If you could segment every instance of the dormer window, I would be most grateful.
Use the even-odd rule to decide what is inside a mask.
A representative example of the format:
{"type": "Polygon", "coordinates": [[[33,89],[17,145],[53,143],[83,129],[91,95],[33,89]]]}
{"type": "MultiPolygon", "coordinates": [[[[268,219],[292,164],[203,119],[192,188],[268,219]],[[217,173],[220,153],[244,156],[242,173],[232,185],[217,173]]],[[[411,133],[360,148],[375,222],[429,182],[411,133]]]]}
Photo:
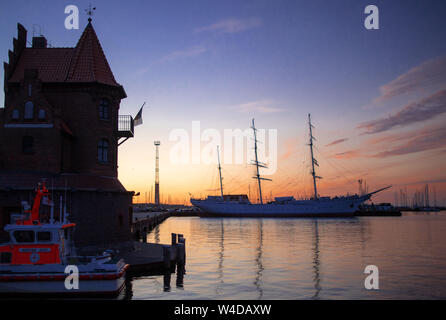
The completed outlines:
{"type": "Polygon", "coordinates": [[[38,117],[41,121],[42,120],[46,118],[46,113],[44,109],[39,109],[38,117]]]}
{"type": "Polygon", "coordinates": [[[19,119],[19,111],[18,109],[14,109],[12,113],[12,119],[17,120],[19,119]]]}
{"type": "Polygon", "coordinates": [[[32,119],[34,115],[34,107],[32,102],[30,101],[29,101],[25,103],[25,111],[24,118],[27,119],[32,119]]]}
{"type": "Polygon", "coordinates": [[[99,107],[99,116],[101,120],[109,120],[109,113],[110,109],[109,104],[109,100],[105,98],[102,98],[99,107]]]}
{"type": "Polygon", "coordinates": [[[108,163],[108,154],[109,144],[107,139],[101,139],[98,143],[98,161],[101,163],[108,163]]]}

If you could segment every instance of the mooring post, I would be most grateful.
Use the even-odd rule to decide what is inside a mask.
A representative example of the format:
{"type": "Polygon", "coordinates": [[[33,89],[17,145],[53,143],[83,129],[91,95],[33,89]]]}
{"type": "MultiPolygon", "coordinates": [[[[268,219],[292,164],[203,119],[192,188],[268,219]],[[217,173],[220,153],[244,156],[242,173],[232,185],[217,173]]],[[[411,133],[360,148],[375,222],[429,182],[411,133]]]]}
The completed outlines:
{"type": "Polygon", "coordinates": [[[171,233],[171,244],[174,245],[177,243],[177,234],[173,233],[171,233]]]}
{"type": "Polygon", "coordinates": [[[181,257],[183,269],[183,271],[185,271],[186,257],[186,246],[185,241],[186,241],[182,234],[180,235],[178,241],[180,245],[181,243],[181,257]]]}
{"type": "Polygon", "coordinates": [[[163,276],[164,287],[164,291],[166,292],[170,291],[171,274],[170,270],[165,270],[164,277],[163,276]]]}
{"type": "Polygon", "coordinates": [[[168,245],[163,245],[163,260],[164,266],[166,270],[170,270],[171,262],[171,256],[170,249],[168,245]]]}

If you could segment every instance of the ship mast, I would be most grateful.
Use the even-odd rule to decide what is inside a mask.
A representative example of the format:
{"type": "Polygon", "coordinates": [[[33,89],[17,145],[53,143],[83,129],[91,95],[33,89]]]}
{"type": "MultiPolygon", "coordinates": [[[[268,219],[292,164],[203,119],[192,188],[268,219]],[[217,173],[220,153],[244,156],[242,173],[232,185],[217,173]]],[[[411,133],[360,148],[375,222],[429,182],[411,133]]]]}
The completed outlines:
{"type": "Polygon", "coordinates": [[[223,192],[222,177],[221,170],[220,159],[219,150],[219,146],[217,146],[218,165],[219,173],[220,185],[221,195],[222,201],[224,197],[223,196],[223,192]]]}
{"type": "Polygon", "coordinates": [[[320,179],[321,177],[316,175],[315,169],[315,165],[318,166],[319,166],[318,162],[317,161],[314,157],[313,148],[313,140],[314,138],[312,134],[312,128],[314,127],[311,123],[311,116],[312,115],[308,114],[309,126],[310,139],[309,144],[311,152],[312,167],[312,171],[311,174],[313,178],[314,192],[314,199],[317,200],[318,198],[317,188],[316,179],[320,179]]]}
{"type": "Polygon", "coordinates": [[[264,178],[260,176],[260,172],[259,169],[260,167],[265,168],[267,168],[266,164],[262,163],[258,161],[257,146],[257,142],[258,142],[256,133],[257,129],[255,128],[254,117],[252,120],[252,127],[254,135],[254,141],[255,161],[253,161],[253,163],[256,167],[256,175],[252,178],[257,179],[258,183],[259,195],[260,204],[263,204],[262,194],[261,187],[261,180],[273,181],[270,179],[264,178]]]}

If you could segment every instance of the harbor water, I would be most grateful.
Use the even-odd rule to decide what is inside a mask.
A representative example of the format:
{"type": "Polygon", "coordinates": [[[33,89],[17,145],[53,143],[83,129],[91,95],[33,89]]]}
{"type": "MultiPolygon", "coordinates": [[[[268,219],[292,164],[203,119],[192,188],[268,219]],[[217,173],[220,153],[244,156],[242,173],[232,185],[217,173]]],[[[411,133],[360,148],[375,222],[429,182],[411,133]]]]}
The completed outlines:
{"type": "Polygon", "coordinates": [[[176,287],[175,274],[172,274],[171,290],[164,290],[164,276],[146,276],[133,278],[127,289],[127,295],[134,299],[446,299],[446,212],[406,212],[400,217],[365,217],[338,219],[207,218],[191,217],[170,217],[148,234],[148,242],[159,243],[170,243],[171,233],[182,233],[187,241],[186,273],[181,287],[176,287]],[[379,290],[367,290],[363,284],[367,276],[363,270],[369,265],[377,266],[379,271],[379,290]]]}

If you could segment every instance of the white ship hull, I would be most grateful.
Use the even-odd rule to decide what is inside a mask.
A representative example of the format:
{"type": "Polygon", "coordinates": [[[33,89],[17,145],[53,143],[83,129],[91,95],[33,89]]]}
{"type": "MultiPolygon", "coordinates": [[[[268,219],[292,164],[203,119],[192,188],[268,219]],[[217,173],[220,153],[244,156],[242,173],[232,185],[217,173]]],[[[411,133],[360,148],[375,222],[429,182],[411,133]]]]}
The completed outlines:
{"type": "Polygon", "coordinates": [[[70,295],[117,295],[125,285],[126,271],[129,267],[122,262],[117,264],[96,264],[78,265],[79,274],[78,277],[78,288],[67,289],[65,285],[65,281],[68,275],[65,271],[65,265],[58,264],[46,265],[0,265],[0,295],[17,295],[36,294],[51,295],[55,294],[70,295]]]}
{"type": "Polygon", "coordinates": [[[274,202],[266,204],[252,204],[248,202],[242,203],[223,201],[216,201],[213,199],[207,199],[203,200],[191,199],[191,203],[206,214],[218,216],[259,216],[282,217],[326,217],[353,216],[358,209],[359,205],[367,199],[360,197],[352,198],[348,198],[311,200],[296,200],[286,203],[274,202]]]}

